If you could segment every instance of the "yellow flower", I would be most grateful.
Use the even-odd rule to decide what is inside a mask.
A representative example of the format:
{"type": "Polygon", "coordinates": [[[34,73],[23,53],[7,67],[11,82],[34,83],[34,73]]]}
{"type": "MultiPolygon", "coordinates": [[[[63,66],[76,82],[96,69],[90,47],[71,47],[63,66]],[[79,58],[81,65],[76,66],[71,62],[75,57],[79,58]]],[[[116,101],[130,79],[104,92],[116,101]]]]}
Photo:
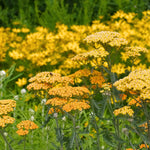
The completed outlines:
{"type": "Polygon", "coordinates": [[[16,84],[20,87],[21,87],[27,84],[27,79],[25,78],[20,79],[20,77],[17,82],[16,80],[16,84]]]}
{"type": "Polygon", "coordinates": [[[18,66],[20,67],[16,68],[16,71],[20,72],[24,71],[25,67],[23,66],[18,66]]]}
{"type": "Polygon", "coordinates": [[[134,112],[130,107],[131,106],[124,106],[124,107],[117,109],[113,112],[117,117],[120,113],[121,114],[125,115],[128,114],[129,116],[133,116],[134,112]]]}
{"type": "Polygon", "coordinates": [[[87,120],[84,124],[84,127],[87,127],[89,123],[88,122],[87,120]]]}

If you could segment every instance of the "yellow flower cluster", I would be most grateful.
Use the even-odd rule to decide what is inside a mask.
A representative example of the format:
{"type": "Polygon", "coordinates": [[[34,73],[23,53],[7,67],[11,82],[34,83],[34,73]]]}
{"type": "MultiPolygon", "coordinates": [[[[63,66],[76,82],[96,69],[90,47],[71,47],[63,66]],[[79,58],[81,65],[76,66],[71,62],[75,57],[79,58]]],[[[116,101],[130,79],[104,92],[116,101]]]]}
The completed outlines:
{"type": "Polygon", "coordinates": [[[1,48],[0,53],[0,62],[5,61],[6,54],[8,49],[9,49],[9,46],[8,45],[13,42],[18,41],[22,40],[21,39],[21,37],[18,37],[16,33],[14,33],[10,32],[10,28],[5,28],[1,27],[0,30],[0,50],[1,48]]]}
{"type": "Polygon", "coordinates": [[[88,69],[81,69],[83,70],[79,70],[74,73],[70,75],[69,76],[69,77],[73,78],[77,78],[80,77],[78,78],[87,77],[91,74],[91,71],[88,69]]]}
{"type": "Polygon", "coordinates": [[[91,84],[95,85],[99,85],[97,86],[101,88],[102,86],[102,85],[105,81],[104,77],[103,77],[101,72],[94,70],[93,71],[91,74],[90,79],[91,84]]]}
{"type": "Polygon", "coordinates": [[[139,56],[141,56],[141,52],[144,53],[148,53],[148,50],[146,48],[138,47],[125,47],[125,51],[124,54],[126,57],[127,58],[139,56]]]}
{"type": "Polygon", "coordinates": [[[65,86],[63,87],[55,87],[49,90],[48,94],[49,92],[49,96],[50,95],[58,96],[66,98],[80,96],[82,97],[88,94],[90,94],[90,91],[85,87],[75,87],[69,86],[65,86]]]}
{"type": "Polygon", "coordinates": [[[62,107],[62,111],[63,110],[67,112],[69,112],[73,110],[77,110],[82,111],[84,109],[89,109],[90,107],[90,105],[84,101],[77,101],[79,102],[75,101],[73,102],[71,102],[66,104],[62,107]]]}
{"type": "Polygon", "coordinates": [[[16,108],[16,101],[14,100],[0,100],[0,115],[3,115],[4,113],[4,115],[14,110],[13,109],[15,106],[16,108]]]}
{"type": "Polygon", "coordinates": [[[120,47],[122,45],[127,45],[128,43],[125,39],[121,38],[121,36],[118,32],[104,31],[100,31],[102,32],[97,32],[86,37],[85,40],[86,41],[88,42],[86,43],[99,43],[103,45],[103,44],[107,44],[113,47],[116,46],[116,47],[120,47]]]}
{"type": "Polygon", "coordinates": [[[140,100],[140,97],[138,97],[134,99],[130,99],[129,98],[128,103],[130,106],[133,105],[137,106],[138,108],[138,106],[141,107],[142,107],[141,103],[143,102],[140,100]]]}
{"type": "Polygon", "coordinates": [[[41,72],[39,73],[35,76],[29,79],[29,82],[32,82],[45,83],[53,85],[55,83],[66,83],[67,84],[72,83],[73,85],[73,80],[70,78],[66,76],[62,77],[61,74],[57,73],[49,72],[41,72]]]}
{"type": "Polygon", "coordinates": [[[8,116],[5,115],[5,116],[0,117],[0,127],[5,127],[7,125],[5,124],[10,124],[14,123],[15,119],[15,118],[8,116]]]}
{"type": "Polygon", "coordinates": [[[124,106],[124,107],[117,109],[112,113],[116,114],[114,115],[117,116],[120,114],[124,115],[128,114],[131,118],[133,116],[134,112],[130,107],[131,106],[124,106]]]}
{"type": "Polygon", "coordinates": [[[16,108],[16,101],[12,100],[0,100],[0,127],[5,127],[7,123],[8,124],[12,124],[15,120],[15,119],[9,116],[7,116],[8,113],[14,110],[13,109],[15,106],[16,108]]]}
{"type": "MultiPolygon", "coordinates": [[[[119,11],[112,16],[111,15],[111,20],[107,22],[107,24],[103,23],[99,20],[93,21],[91,26],[84,26],[74,25],[69,28],[65,25],[61,24],[56,25],[57,32],[49,32],[48,29],[41,27],[37,27],[35,32],[29,34],[29,29],[25,28],[20,29],[0,28],[0,33],[2,38],[0,38],[0,45],[1,49],[0,54],[0,61],[4,61],[7,53],[9,50],[9,56],[15,60],[21,59],[26,62],[33,63],[29,69],[39,66],[47,65],[48,64],[52,65],[61,64],[60,68],[71,67],[75,65],[70,63],[70,66],[65,62],[74,56],[81,53],[87,52],[91,47],[86,46],[82,39],[84,39],[89,42],[93,40],[93,42],[97,42],[103,44],[107,44],[114,47],[115,46],[126,45],[127,42],[121,38],[120,33],[124,39],[128,39],[131,46],[150,47],[150,31],[149,27],[150,19],[149,11],[144,11],[141,19],[137,18],[135,13],[124,13],[123,11],[119,11]],[[21,32],[27,33],[23,39],[17,34],[21,32]],[[110,32],[112,31],[118,31],[116,32],[110,32]],[[66,61],[66,55],[68,59],[66,61]],[[87,34],[89,36],[86,38],[87,34]],[[12,47],[9,49],[7,48],[12,47]]],[[[139,52],[136,51],[132,52],[127,51],[126,55],[139,55],[139,52]]],[[[90,55],[96,57],[99,55],[99,51],[94,51],[89,54],[90,55]]],[[[148,61],[150,61],[150,51],[147,55],[148,61]]],[[[78,59],[88,59],[83,57],[78,56],[78,59]]],[[[21,67],[16,70],[21,70],[21,67]]],[[[62,71],[65,74],[64,68],[62,71]]]]}
{"type": "MultiPolygon", "coordinates": [[[[86,98],[89,96],[90,92],[86,87],[73,87],[69,85],[69,83],[74,84],[74,76],[73,75],[61,77],[61,74],[57,73],[49,72],[42,72],[40,73],[39,73],[35,76],[30,78],[28,82],[32,82],[27,87],[28,90],[32,90],[31,89],[35,90],[39,90],[44,89],[42,90],[47,90],[49,95],[56,96],[53,98],[49,99],[46,103],[46,105],[50,105],[53,107],[58,107],[55,111],[59,112],[60,110],[59,108],[65,107],[67,104],[68,108],[69,103],[71,103],[70,109],[72,105],[72,103],[76,102],[75,104],[76,106],[77,104],[76,109],[79,109],[79,106],[80,106],[80,110],[85,108],[86,109],[90,107],[90,105],[81,98],[86,98]],[[79,104],[77,103],[81,102],[85,105],[83,107],[79,104]],[[75,100],[77,99],[71,99],[74,98],[77,97],[81,99],[77,101],[75,100]]],[[[55,113],[54,112],[54,108],[52,108],[49,110],[49,114],[55,113]]],[[[75,106],[74,107],[74,108],[72,107],[73,110],[75,110],[75,106]]],[[[90,72],[86,70],[88,72],[91,74],[90,72]]],[[[80,75],[82,74],[78,72],[80,75]]],[[[67,112],[67,108],[66,106],[66,110],[67,112]]],[[[65,110],[64,108],[63,110],[65,110]]]]}
{"type": "Polygon", "coordinates": [[[125,73],[125,71],[126,69],[124,64],[118,63],[119,64],[114,64],[111,69],[111,72],[113,72],[119,75],[125,73]]]}
{"type": "Polygon", "coordinates": [[[25,78],[20,79],[20,77],[17,82],[16,80],[16,84],[20,87],[21,87],[27,84],[27,79],[25,78]]]}
{"type": "MultiPolygon", "coordinates": [[[[56,107],[55,110],[57,112],[59,112],[61,108],[63,111],[69,112],[73,110],[77,110],[81,111],[83,109],[89,109],[90,107],[89,103],[88,105],[89,102],[84,100],[80,100],[69,98],[67,99],[55,97],[56,98],[49,99],[46,103],[46,105],[51,105],[56,107]]],[[[50,114],[54,113],[54,109],[52,107],[49,111],[49,115],[50,114]]]]}
{"type": "Polygon", "coordinates": [[[84,53],[79,54],[72,58],[73,61],[78,61],[85,60],[89,60],[86,58],[93,58],[91,57],[95,58],[102,57],[100,58],[105,57],[109,54],[106,50],[105,52],[105,49],[102,47],[99,48],[94,50],[84,53]]]}
{"type": "Polygon", "coordinates": [[[29,120],[24,120],[26,121],[22,121],[18,124],[17,125],[18,130],[16,132],[17,134],[22,136],[28,134],[29,132],[29,130],[37,129],[38,127],[35,123],[29,120]]]}
{"type": "Polygon", "coordinates": [[[48,101],[44,104],[48,105],[57,106],[61,106],[67,103],[68,101],[69,100],[62,98],[56,97],[54,98],[46,100],[48,101]]]}
{"type": "Polygon", "coordinates": [[[29,81],[30,82],[31,82],[27,87],[28,90],[39,90],[44,89],[42,90],[47,90],[51,88],[57,84],[61,83],[63,85],[68,85],[69,83],[74,84],[73,79],[70,79],[72,78],[66,76],[62,77],[61,74],[57,73],[49,72],[41,72],[39,73],[35,76],[30,78],[29,81]]]}
{"type": "Polygon", "coordinates": [[[138,70],[132,71],[127,77],[123,77],[125,78],[119,80],[114,83],[114,87],[115,85],[117,89],[123,91],[123,92],[128,91],[138,92],[140,94],[140,98],[143,99],[150,99],[150,69],[147,69],[143,70],[138,70]]]}
{"type": "Polygon", "coordinates": [[[27,87],[27,88],[29,91],[34,90],[46,90],[52,87],[52,86],[47,83],[43,83],[33,82],[34,83],[30,83],[27,87]]]}
{"type": "Polygon", "coordinates": [[[102,77],[102,73],[96,70],[93,70],[91,71],[87,69],[81,69],[83,70],[79,70],[74,73],[68,76],[74,79],[76,82],[76,79],[82,79],[84,77],[89,77],[89,79],[91,83],[91,84],[96,85],[98,85],[98,87],[101,87],[103,82],[105,82],[105,80],[103,76],[102,77]]]}

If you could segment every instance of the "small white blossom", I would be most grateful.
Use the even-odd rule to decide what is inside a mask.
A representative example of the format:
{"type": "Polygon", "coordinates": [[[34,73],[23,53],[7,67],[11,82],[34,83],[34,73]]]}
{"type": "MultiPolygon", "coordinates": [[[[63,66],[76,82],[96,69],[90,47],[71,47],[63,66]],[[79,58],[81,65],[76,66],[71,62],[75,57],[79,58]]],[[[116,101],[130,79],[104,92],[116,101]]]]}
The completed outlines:
{"type": "Polygon", "coordinates": [[[26,93],[26,89],[22,88],[24,89],[21,89],[21,94],[25,94],[26,93]]]}
{"type": "Polygon", "coordinates": [[[54,116],[56,119],[58,117],[58,113],[54,113],[53,117],[54,116]]]}
{"type": "Polygon", "coordinates": [[[76,129],[79,129],[80,127],[81,126],[76,126],[76,129]]]}
{"type": "Polygon", "coordinates": [[[9,134],[6,132],[3,133],[5,137],[9,134]]]}
{"type": "Polygon", "coordinates": [[[19,100],[19,96],[17,95],[15,95],[14,98],[15,100],[19,100]]]}
{"type": "Polygon", "coordinates": [[[44,105],[46,103],[46,99],[45,98],[41,100],[41,105],[44,105]]]}
{"type": "Polygon", "coordinates": [[[3,70],[0,71],[0,76],[4,77],[6,74],[7,73],[3,70]]]}
{"type": "Polygon", "coordinates": [[[62,118],[63,121],[66,121],[66,117],[64,115],[62,118]]]}
{"type": "Polygon", "coordinates": [[[100,148],[103,149],[105,148],[104,145],[100,148]]]}
{"type": "Polygon", "coordinates": [[[35,111],[33,109],[29,108],[30,115],[31,113],[33,115],[35,111]]]}
{"type": "Polygon", "coordinates": [[[33,121],[34,121],[34,116],[31,116],[30,120],[33,121]]]}

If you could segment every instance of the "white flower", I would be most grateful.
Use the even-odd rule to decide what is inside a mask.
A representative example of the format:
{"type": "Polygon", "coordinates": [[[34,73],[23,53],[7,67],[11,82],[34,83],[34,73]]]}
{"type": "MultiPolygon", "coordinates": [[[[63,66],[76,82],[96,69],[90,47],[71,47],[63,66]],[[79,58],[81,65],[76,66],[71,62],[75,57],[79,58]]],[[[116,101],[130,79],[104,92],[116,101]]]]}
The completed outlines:
{"type": "Polygon", "coordinates": [[[31,116],[30,120],[33,121],[34,121],[34,116],[31,116]]]}
{"type": "Polygon", "coordinates": [[[46,103],[46,99],[45,98],[41,100],[41,105],[44,105],[46,103]]]}
{"type": "Polygon", "coordinates": [[[54,116],[56,119],[58,117],[58,113],[54,113],[53,117],[54,116]]]}
{"type": "Polygon", "coordinates": [[[76,126],[76,129],[79,129],[80,127],[81,126],[76,126]]]}
{"type": "Polygon", "coordinates": [[[0,71],[0,76],[4,77],[6,74],[7,73],[3,70],[0,71]]]}
{"type": "Polygon", "coordinates": [[[130,131],[126,128],[122,128],[122,132],[126,135],[128,136],[129,132],[130,131]]]}
{"type": "Polygon", "coordinates": [[[31,115],[33,115],[35,111],[33,109],[29,108],[29,113],[30,111],[31,115]]]}
{"type": "Polygon", "coordinates": [[[62,118],[63,121],[66,121],[66,117],[64,115],[62,118]]]}
{"type": "Polygon", "coordinates": [[[104,149],[106,147],[102,146],[101,149],[104,149]]]}
{"type": "Polygon", "coordinates": [[[8,134],[9,133],[5,132],[2,134],[6,137],[8,134]]]}
{"type": "Polygon", "coordinates": [[[22,88],[24,89],[21,89],[21,94],[25,94],[26,93],[26,89],[22,88]]]}
{"type": "Polygon", "coordinates": [[[17,95],[15,95],[14,98],[15,100],[19,100],[19,96],[17,95]]]}

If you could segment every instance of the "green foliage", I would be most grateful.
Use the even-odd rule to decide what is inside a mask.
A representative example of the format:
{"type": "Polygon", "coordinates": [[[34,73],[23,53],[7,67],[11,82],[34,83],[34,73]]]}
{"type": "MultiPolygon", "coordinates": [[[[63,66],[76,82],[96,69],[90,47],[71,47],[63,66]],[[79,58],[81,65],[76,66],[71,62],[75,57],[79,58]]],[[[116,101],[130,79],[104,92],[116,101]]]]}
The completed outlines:
{"type": "Polygon", "coordinates": [[[55,26],[56,23],[59,22],[65,24],[69,26],[75,24],[80,24],[86,25],[90,24],[93,20],[95,20],[99,18],[99,16],[104,16],[104,20],[108,20],[110,16],[120,9],[126,12],[135,12],[141,14],[141,12],[150,8],[150,2],[147,0],[140,1],[138,0],[129,1],[131,0],[106,0],[108,1],[100,0],[62,0],[57,1],[55,0],[42,0],[44,1],[36,0],[33,1],[29,0],[22,0],[12,1],[4,0],[0,0],[0,26],[12,26],[12,22],[15,21],[19,21],[23,24],[27,25],[28,27],[32,28],[35,26],[41,25],[42,26],[47,27],[53,30],[55,26]]]}

